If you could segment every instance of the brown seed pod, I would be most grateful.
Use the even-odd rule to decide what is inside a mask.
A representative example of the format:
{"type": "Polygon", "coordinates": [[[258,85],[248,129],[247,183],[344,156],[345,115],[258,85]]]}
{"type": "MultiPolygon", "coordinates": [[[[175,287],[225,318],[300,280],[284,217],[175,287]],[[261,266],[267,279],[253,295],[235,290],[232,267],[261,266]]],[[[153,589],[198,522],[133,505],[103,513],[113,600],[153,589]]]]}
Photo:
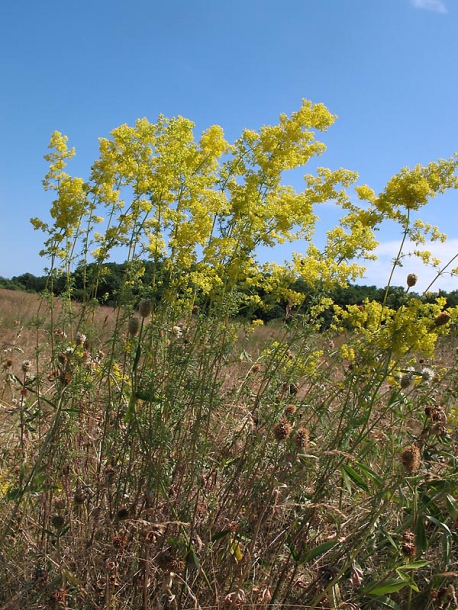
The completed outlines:
{"type": "Polygon", "coordinates": [[[140,322],[138,318],[134,317],[133,317],[129,319],[128,326],[128,332],[131,337],[136,336],[140,328],[140,322]]]}
{"type": "Polygon", "coordinates": [[[451,318],[450,314],[446,311],[444,311],[441,313],[435,318],[434,323],[435,327],[439,327],[444,325],[448,323],[449,322],[451,318]]]}
{"type": "Polygon", "coordinates": [[[274,427],[273,431],[275,439],[279,442],[285,440],[290,436],[292,428],[291,425],[287,419],[283,419],[277,423],[274,427]]]}
{"type": "Polygon", "coordinates": [[[150,299],[145,299],[140,302],[139,309],[139,313],[141,317],[145,318],[149,316],[151,314],[152,310],[152,303],[150,299]]]}
{"type": "Polygon", "coordinates": [[[309,430],[303,427],[301,427],[297,429],[296,434],[294,440],[297,448],[301,450],[306,450],[309,444],[309,430]]]}
{"type": "Polygon", "coordinates": [[[408,474],[413,474],[419,471],[421,461],[421,457],[420,450],[417,445],[411,445],[404,449],[401,455],[401,462],[405,469],[408,474]]]}
{"type": "Polygon", "coordinates": [[[415,274],[413,273],[409,273],[406,280],[407,285],[409,288],[415,286],[417,282],[418,278],[419,277],[415,274]]]}

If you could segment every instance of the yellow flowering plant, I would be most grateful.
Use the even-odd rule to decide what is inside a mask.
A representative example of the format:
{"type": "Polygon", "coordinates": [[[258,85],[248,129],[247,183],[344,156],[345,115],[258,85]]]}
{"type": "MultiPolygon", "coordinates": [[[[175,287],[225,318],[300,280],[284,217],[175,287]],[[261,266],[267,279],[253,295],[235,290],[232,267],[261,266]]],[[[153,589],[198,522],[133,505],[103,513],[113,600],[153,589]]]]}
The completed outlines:
{"type": "Polygon", "coordinates": [[[389,287],[374,300],[355,298],[349,306],[334,304],[346,283],[362,276],[365,261],[374,256],[376,231],[386,219],[398,223],[403,237],[395,265],[402,263],[406,243],[412,242],[419,258],[445,271],[427,250],[427,242],[445,239],[438,229],[417,218],[426,201],[456,185],[457,157],[399,172],[378,196],[368,185],[356,185],[356,172],[322,167],[305,175],[303,190],[288,185],[288,171],[300,168],[326,149],[315,135],[328,129],[336,118],[322,105],[304,101],[296,113],[281,115],[276,125],[244,130],[234,143],[228,143],[221,128],[214,125],[195,138],[193,122],[181,117],[120,126],[99,142],[99,154],[86,181],[65,172],[75,152],[57,131],[51,139],[45,188],[54,193],[49,224],[34,218],[33,225],[48,234],[43,253],[51,258],[51,270],[67,275],[66,310],[50,298],[30,324],[36,331],[35,349],[21,365],[11,358],[29,329],[21,325],[14,342],[6,344],[1,391],[3,424],[0,428],[0,540],[3,565],[0,605],[91,607],[149,607],[158,600],[175,607],[270,606],[344,607],[422,607],[433,589],[447,591],[457,560],[455,528],[457,514],[456,408],[458,311],[441,296],[413,292],[421,274],[407,273],[406,289],[389,287]],[[289,262],[258,265],[257,247],[273,247],[297,240],[300,246],[289,262]],[[99,307],[114,256],[125,259],[115,283],[115,310],[99,307]],[[319,236],[319,208],[324,203],[334,206],[342,218],[323,236],[319,236]],[[266,323],[265,308],[271,307],[281,319],[266,323]],[[71,282],[74,266],[84,287],[71,282]]]}
{"type": "MultiPolygon", "coordinates": [[[[346,191],[358,180],[356,172],[319,167],[315,174],[304,174],[305,188],[299,192],[284,182],[284,172],[303,166],[315,156],[322,154],[327,147],[314,136],[330,128],[336,118],[322,105],[303,100],[300,109],[289,116],[282,114],[277,125],[245,130],[232,145],[227,142],[221,127],[214,125],[195,140],[192,122],[182,117],[168,119],[161,115],[154,125],[144,118],[137,121],[134,126],[123,125],[113,130],[109,138],[100,138],[99,153],[87,182],[70,176],[63,170],[76,151],[67,148],[67,138],[55,131],[50,142],[51,152],[45,157],[51,165],[43,185],[58,194],[51,208],[52,226],[33,218],[33,226],[50,234],[43,254],[65,261],[66,268],[94,260],[99,264],[107,262],[115,251],[123,250],[127,261],[147,258],[164,267],[169,301],[180,294],[191,308],[197,293],[217,300],[240,283],[253,287],[262,284],[273,296],[299,306],[302,296],[290,287],[298,279],[305,281],[312,291],[321,291],[363,276],[365,267],[360,262],[372,258],[377,244],[374,232],[385,218],[401,224],[405,237],[423,245],[426,238],[445,240],[437,228],[409,217],[432,197],[456,186],[457,156],[411,170],[406,167],[389,181],[384,191],[378,195],[366,185],[354,187],[362,205],[356,204],[346,191]],[[301,239],[306,242],[305,252],[294,254],[291,262],[281,265],[258,266],[255,249],[301,239]],[[344,212],[337,226],[328,231],[324,249],[319,249],[313,239],[318,220],[317,205],[331,201],[344,212]],[[77,242],[82,242],[82,253],[78,255],[77,242]],[[103,230],[93,230],[97,223],[103,230]]],[[[418,256],[429,261],[427,251],[416,250],[418,256]]],[[[158,275],[154,274],[152,284],[155,291],[158,275]]]]}

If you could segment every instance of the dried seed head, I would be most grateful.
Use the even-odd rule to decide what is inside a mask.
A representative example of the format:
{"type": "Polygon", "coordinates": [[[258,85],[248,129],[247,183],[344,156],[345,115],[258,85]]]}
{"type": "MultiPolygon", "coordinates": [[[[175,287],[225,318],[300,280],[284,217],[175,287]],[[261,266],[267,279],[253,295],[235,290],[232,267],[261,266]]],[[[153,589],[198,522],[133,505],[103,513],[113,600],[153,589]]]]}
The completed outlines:
{"type": "Polygon", "coordinates": [[[439,406],[427,406],[424,410],[426,416],[434,422],[437,422],[445,424],[447,423],[447,416],[445,411],[443,407],[439,406]]]}
{"type": "Polygon", "coordinates": [[[429,385],[429,384],[434,378],[435,374],[434,370],[428,367],[423,367],[420,372],[421,374],[422,381],[429,385]]]}
{"type": "Polygon", "coordinates": [[[444,311],[441,313],[435,318],[434,323],[435,327],[439,327],[444,325],[448,323],[449,322],[451,318],[450,314],[446,311],[444,311]]]}
{"type": "Polygon", "coordinates": [[[442,422],[438,422],[433,425],[432,425],[430,429],[430,433],[433,435],[441,436],[445,434],[446,432],[446,428],[444,423],[442,422]]]}
{"type": "Polygon", "coordinates": [[[6,359],[3,363],[3,367],[5,370],[12,367],[13,363],[13,360],[11,359],[6,359]]]}
{"type": "Polygon", "coordinates": [[[134,317],[133,317],[129,319],[128,326],[128,332],[131,337],[136,336],[139,330],[140,326],[140,322],[138,318],[134,317]]]}
{"type": "Polygon", "coordinates": [[[107,484],[111,485],[113,482],[116,474],[116,470],[113,466],[109,465],[105,468],[104,472],[105,480],[107,484]]]}
{"type": "Polygon", "coordinates": [[[415,535],[410,530],[405,530],[402,537],[401,550],[403,554],[407,557],[411,558],[416,554],[415,535]]]}
{"type": "Polygon", "coordinates": [[[172,334],[177,338],[180,338],[182,335],[182,328],[178,325],[174,325],[171,330],[172,334]]]}
{"type": "Polygon", "coordinates": [[[411,273],[409,274],[408,274],[406,282],[408,287],[412,287],[416,285],[418,278],[417,274],[411,273]]]}
{"type": "Polygon", "coordinates": [[[112,540],[114,548],[123,549],[127,546],[129,541],[127,533],[123,532],[119,532],[114,535],[112,540]]]}
{"type": "Polygon", "coordinates": [[[72,378],[72,376],[70,372],[65,370],[60,373],[59,378],[63,385],[65,385],[65,386],[69,384],[72,378]]]}
{"type": "Polygon", "coordinates": [[[283,419],[277,423],[274,427],[273,431],[275,439],[279,442],[285,440],[290,436],[292,428],[291,425],[287,419],[283,419]]]}
{"type": "Polygon", "coordinates": [[[420,450],[417,445],[411,445],[404,449],[401,455],[401,461],[405,469],[408,474],[413,474],[418,472],[420,466],[421,458],[420,450]]]}
{"type": "Polygon", "coordinates": [[[86,495],[81,488],[77,488],[75,492],[74,497],[73,499],[76,506],[80,506],[83,505],[86,499],[86,495]]]}
{"type": "Polygon", "coordinates": [[[54,506],[56,510],[61,510],[65,508],[65,499],[61,497],[57,497],[54,502],[54,506]]]}
{"type": "Polygon", "coordinates": [[[87,338],[83,333],[79,332],[77,332],[75,336],[75,339],[76,345],[84,345],[84,344],[87,339],[87,338]]]}
{"type": "Polygon", "coordinates": [[[295,437],[295,443],[297,448],[301,450],[306,450],[308,446],[309,442],[309,430],[303,427],[301,427],[297,429],[295,437]]]}
{"type": "Polygon", "coordinates": [[[128,518],[129,516],[129,509],[126,507],[121,507],[117,512],[117,518],[120,520],[124,520],[128,518]]]}
{"type": "Polygon", "coordinates": [[[185,563],[182,559],[178,557],[173,557],[170,563],[170,570],[173,572],[177,573],[182,572],[185,568],[185,563]]]}
{"type": "Polygon", "coordinates": [[[22,371],[25,373],[29,372],[31,369],[31,361],[29,360],[24,360],[21,367],[22,371]]]}
{"type": "Polygon", "coordinates": [[[152,310],[152,303],[150,299],[145,299],[140,302],[139,309],[139,313],[141,317],[145,318],[149,316],[151,314],[152,310]]]}
{"type": "Polygon", "coordinates": [[[52,516],[51,520],[52,526],[58,530],[60,530],[64,527],[65,521],[65,520],[63,516],[58,514],[56,514],[52,516]]]}
{"type": "Polygon", "coordinates": [[[402,389],[404,389],[408,388],[411,384],[413,380],[413,371],[409,370],[407,372],[403,374],[400,380],[400,384],[402,389]]]}
{"type": "Polygon", "coordinates": [[[285,416],[289,416],[289,417],[293,416],[296,412],[297,410],[296,406],[292,404],[288,404],[285,408],[284,412],[285,416]]]}
{"type": "Polygon", "coordinates": [[[291,395],[296,395],[298,392],[298,385],[295,383],[290,383],[284,382],[282,388],[283,390],[291,395]]]}

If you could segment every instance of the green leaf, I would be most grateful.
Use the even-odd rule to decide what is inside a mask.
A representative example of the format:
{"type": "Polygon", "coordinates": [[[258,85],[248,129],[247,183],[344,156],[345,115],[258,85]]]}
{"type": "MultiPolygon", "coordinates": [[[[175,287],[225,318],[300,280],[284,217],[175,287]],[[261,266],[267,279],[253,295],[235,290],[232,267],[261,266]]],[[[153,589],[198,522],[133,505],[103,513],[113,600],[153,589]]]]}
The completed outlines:
{"type": "Polygon", "coordinates": [[[133,392],[130,397],[129,402],[124,419],[124,422],[127,423],[130,421],[135,413],[135,410],[137,402],[136,396],[133,392]]]}
{"type": "Polygon", "coordinates": [[[214,542],[223,538],[228,535],[231,531],[230,529],[226,529],[218,532],[212,536],[211,541],[214,542]]]}
{"type": "Polygon", "coordinates": [[[24,493],[22,489],[18,488],[11,488],[6,491],[5,497],[6,501],[15,500],[22,496],[23,492],[24,493]]]}
{"type": "Polygon", "coordinates": [[[383,482],[381,478],[370,468],[366,465],[360,462],[356,461],[353,463],[371,480],[379,487],[383,487],[383,482]]]}
{"type": "Polygon", "coordinates": [[[442,544],[443,558],[445,565],[449,564],[451,560],[451,541],[452,543],[451,537],[444,532],[442,536],[442,544]]]}
{"type": "Polygon", "coordinates": [[[231,539],[230,552],[238,564],[244,557],[241,545],[240,544],[237,540],[233,539],[231,539]]]}
{"type": "Polygon", "coordinates": [[[189,563],[193,565],[198,568],[200,568],[200,562],[196,553],[195,552],[193,547],[191,546],[188,552],[188,556],[187,556],[189,563]]]}
{"type": "Polygon", "coordinates": [[[350,495],[352,492],[351,482],[349,477],[343,468],[340,469],[344,485],[349,493],[350,495]]]}
{"type": "Polygon", "coordinates": [[[135,393],[135,398],[139,399],[145,402],[153,403],[157,404],[161,402],[161,398],[156,395],[152,392],[150,392],[142,390],[137,390],[135,393]]]}
{"type": "Polygon", "coordinates": [[[382,604],[387,607],[392,609],[393,610],[401,610],[400,606],[395,602],[389,598],[385,596],[378,596],[376,600],[377,602],[382,604]]]}
{"type": "Polygon", "coordinates": [[[404,579],[387,579],[377,582],[370,583],[363,589],[364,593],[372,595],[383,595],[389,593],[393,593],[398,591],[407,585],[404,579]]]}
{"type": "Polygon", "coordinates": [[[398,546],[397,545],[394,541],[391,535],[386,531],[382,528],[381,529],[381,533],[386,540],[391,544],[394,549],[398,550],[398,546]]]}
{"type": "Polygon", "coordinates": [[[416,592],[420,592],[417,586],[409,574],[405,573],[400,570],[396,569],[396,572],[401,579],[413,590],[416,592]]]}
{"type": "Polygon", "coordinates": [[[444,523],[440,521],[436,518],[430,515],[429,515],[425,517],[437,526],[442,529],[451,537],[452,537],[452,533],[448,526],[444,523]]]}
{"type": "Polygon", "coordinates": [[[408,564],[403,565],[396,568],[397,571],[402,571],[413,570],[418,569],[425,566],[429,564],[431,562],[424,560],[420,560],[418,561],[412,562],[408,564]]]}
{"type": "Polygon", "coordinates": [[[295,563],[296,562],[297,563],[300,559],[300,555],[294,547],[292,543],[290,538],[288,537],[286,541],[286,545],[288,548],[295,563]]]}
{"type": "Polygon", "coordinates": [[[337,583],[332,586],[330,591],[329,594],[329,599],[330,605],[333,610],[337,610],[337,609],[342,607],[342,600],[340,592],[340,590],[337,583]]]}
{"type": "Polygon", "coordinates": [[[332,540],[322,544],[307,552],[306,555],[298,562],[301,564],[311,561],[320,555],[326,552],[338,544],[338,540],[332,540]]]}
{"type": "Polygon", "coordinates": [[[452,496],[448,494],[445,496],[447,508],[450,514],[454,520],[458,520],[458,505],[456,499],[452,496]]]}
{"type": "Polygon", "coordinates": [[[415,542],[417,547],[423,552],[428,549],[428,542],[425,531],[424,523],[421,517],[417,519],[414,534],[415,532],[415,542]]]}
{"type": "Polygon", "coordinates": [[[141,345],[139,344],[138,343],[137,347],[133,364],[133,371],[135,372],[137,368],[141,354],[141,345]]]}
{"type": "Polygon", "coordinates": [[[342,467],[354,483],[359,487],[365,491],[369,491],[368,485],[367,484],[364,480],[351,466],[347,465],[343,465],[342,467]]]}
{"type": "Polygon", "coordinates": [[[84,583],[74,575],[71,571],[64,569],[62,571],[62,575],[66,581],[70,582],[72,585],[77,586],[82,586],[84,583]]]}

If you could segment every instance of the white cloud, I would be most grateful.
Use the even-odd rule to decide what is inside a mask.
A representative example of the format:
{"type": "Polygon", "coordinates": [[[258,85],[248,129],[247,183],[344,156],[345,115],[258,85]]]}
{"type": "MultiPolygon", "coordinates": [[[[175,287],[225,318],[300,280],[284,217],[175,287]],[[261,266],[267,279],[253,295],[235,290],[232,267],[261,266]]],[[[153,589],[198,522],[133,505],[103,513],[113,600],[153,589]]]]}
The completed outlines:
{"type": "Polygon", "coordinates": [[[411,0],[411,4],[416,8],[428,10],[437,12],[442,13],[447,13],[447,8],[443,0],[411,0]]]}
{"type": "MultiPolygon", "coordinates": [[[[402,258],[402,267],[396,265],[391,284],[398,286],[406,286],[406,278],[409,273],[415,273],[418,277],[418,282],[414,290],[419,293],[423,292],[433,283],[430,290],[435,291],[442,289],[447,291],[458,290],[458,277],[449,273],[453,268],[458,267],[458,257],[454,260],[441,276],[437,277],[438,273],[437,269],[424,265],[421,259],[416,256],[412,255],[402,258]]],[[[400,245],[399,241],[382,242],[375,251],[377,261],[370,261],[366,262],[367,269],[365,277],[359,283],[367,285],[375,285],[382,288],[387,284],[393,266],[393,262],[398,252],[400,245]]],[[[458,254],[458,239],[450,239],[443,243],[431,243],[419,248],[410,242],[405,243],[404,252],[412,252],[416,250],[429,250],[433,256],[441,260],[440,270],[458,254]]]]}

